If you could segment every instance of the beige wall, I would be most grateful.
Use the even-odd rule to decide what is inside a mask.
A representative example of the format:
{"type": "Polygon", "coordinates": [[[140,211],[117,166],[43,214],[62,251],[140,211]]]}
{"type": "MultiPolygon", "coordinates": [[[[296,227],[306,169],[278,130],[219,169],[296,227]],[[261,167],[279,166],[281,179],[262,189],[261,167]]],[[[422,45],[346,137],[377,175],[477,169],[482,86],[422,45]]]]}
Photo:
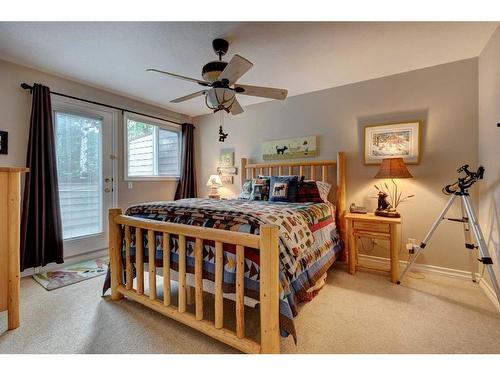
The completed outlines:
{"type": "MultiPolygon", "coordinates": [[[[0,130],[9,131],[9,155],[0,155],[0,166],[12,165],[17,166],[24,166],[26,161],[26,152],[28,139],[31,99],[29,93],[19,87],[21,82],[34,83],[41,83],[48,86],[54,91],[105,103],[179,121],[189,121],[188,117],[92,87],[4,61],[0,59],[0,130]]],[[[177,182],[173,181],[147,182],[134,181],[133,189],[129,189],[123,177],[123,121],[121,112],[117,111],[117,153],[119,157],[118,168],[119,178],[118,193],[119,205],[123,207],[133,203],[155,200],[166,200],[173,199],[177,182]]]]}
{"type": "MultiPolygon", "coordinates": [[[[406,192],[416,194],[415,199],[400,208],[403,218],[403,244],[408,236],[421,240],[443,207],[448,198],[441,193],[441,187],[457,179],[456,168],[463,163],[477,164],[478,146],[478,63],[476,58],[457,62],[349,85],[292,97],[283,102],[273,101],[246,107],[244,113],[235,117],[226,116],[225,129],[230,134],[225,143],[218,143],[218,116],[208,115],[194,118],[197,125],[197,156],[200,193],[207,194],[206,182],[210,174],[215,172],[219,150],[223,148],[234,148],[236,161],[241,157],[249,157],[256,161],[260,160],[260,145],[263,140],[315,134],[319,136],[320,159],[333,158],[338,150],[347,151],[347,204],[354,202],[365,205],[372,211],[376,206],[376,200],[368,198],[375,194],[373,186],[377,167],[363,165],[362,148],[363,126],[369,124],[420,119],[424,122],[422,136],[422,160],[419,166],[408,166],[415,178],[401,183],[406,192]]],[[[468,259],[464,247],[461,227],[454,223],[445,222],[419,260],[423,263],[458,269],[468,269],[468,259]]],[[[235,185],[221,190],[224,196],[235,196],[239,190],[239,181],[237,177],[235,185]]],[[[371,245],[365,242],[369,255],[387,255],[387,250],[380,245],[369,251],[371,245]]],[[[477,204],[477,192],[473,191],[473,199],[477,204]]],[[[404,251],[402,258],[408,256],[404,251]]]]}
{"type": "Polygon", "coordinates": [[[500,153],[500,128],[496,126],[500,121],[500,28],[498,28],[480,55],[479,60],[479,161],[486,169],[485,178],[479,185],[479,221],[489,249],[496,264],[496,275],[500,280],[500,269],[497,264],[500,259],[500,153]]]}

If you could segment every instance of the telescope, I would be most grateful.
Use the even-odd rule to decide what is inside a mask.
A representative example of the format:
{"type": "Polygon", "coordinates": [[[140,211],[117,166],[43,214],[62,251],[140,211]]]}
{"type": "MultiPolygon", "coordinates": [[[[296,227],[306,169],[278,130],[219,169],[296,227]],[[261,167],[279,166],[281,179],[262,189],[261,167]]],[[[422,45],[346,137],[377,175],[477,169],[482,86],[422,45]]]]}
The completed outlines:
{"type": "Polygon", "coordinates": [[[465,177],[459,177],[457,181],[451,184],[445,186],[441,191],[446,195],[456,194],[458,192],[462,193],[466,193],[466,190],[472,186],[476,182],[484,177],[485,168],[481,164],[475,172],[469,170],[469,164],[465,164],[457,169],[457,173],[465,173],[465,177]]]}
{"type": "MultiPolygon", "coordinates": [[[[469,165],[465,164],[456,170],[460,174],[464,172],[465,176],[459,177],[457,181],[442,188],[442,192],[447,195],[451,195],[447,203],[442,211],[419,246],[414,246],[409,252],[415,254],[399,278],[398,285],[412,267],[420,254],[426,247],[433,234],[441,222],[445,220],[462,223],[464,232],[465,243],[465,247],[470,253],[470,257],[475,257],[475,251],[479,248],[479,256],[478,261],[482,263],[487,269],[498,302],[500,305],[500,288],[493,267],[493,261],[491,257],[476,215],[473,208],[468,191],[473,184],[484,177],[485,168],[480,165],[475,172],[469,170],[469,165]],[[445,216],[457,197],[461,199],[461,204],[462,218],[449,218],[445,216]],[[476,238],[477,246],[473,240],[471,234],[476,238]]],[[[471,267],[471,274],[472,281],[476,283],[476,277],[475,268],[471,267]]]]}

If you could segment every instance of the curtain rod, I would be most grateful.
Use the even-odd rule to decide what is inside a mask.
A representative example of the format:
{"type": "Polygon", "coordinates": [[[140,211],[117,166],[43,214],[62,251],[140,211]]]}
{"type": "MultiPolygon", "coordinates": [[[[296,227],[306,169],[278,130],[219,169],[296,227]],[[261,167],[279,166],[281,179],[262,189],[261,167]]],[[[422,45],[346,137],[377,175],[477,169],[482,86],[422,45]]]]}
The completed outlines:
{"type": "MultiPolygon", "coordinates": [[[[127,109],[99,102],[89,100],[61,93],[50,91],[51,94],[68,98],[88,103],[105,107],[113,109],[122,111],[122,113],[125,112],[134,113],[132,114],[140,115],[159,120],[179,125],[182,125],[183,123],[158,117],[127,109]]],[[[31,94],[33,87],[26,83],[21,83],[21,88],[27,90],[29,89],[31,94]]]]}

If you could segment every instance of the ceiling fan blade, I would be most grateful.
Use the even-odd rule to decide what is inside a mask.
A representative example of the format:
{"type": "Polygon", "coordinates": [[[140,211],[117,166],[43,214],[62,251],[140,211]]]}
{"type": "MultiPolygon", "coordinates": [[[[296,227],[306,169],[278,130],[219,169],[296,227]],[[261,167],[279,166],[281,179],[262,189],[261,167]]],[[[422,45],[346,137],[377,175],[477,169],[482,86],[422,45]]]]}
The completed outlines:
{"type": "Polygon", "coordinates": [[[243,108],[241,106],[237,100],[235,98],[231,106],[230,111],[232,115],[236,115],[244,112],[243,108]]]}
{"type": "Polygon", "coordinates": [[[245,85],[238,84],[234,86],[236,93],[245,95],[261,97],[274,99],[283,100],[287,97],[288,91],[284,89],[265,87],[245,85]]]}
{"type": "Polygon", "coordinates": [[[197,83],[203,86],[210,86],[211,84],[212,83],[201,80],[184,76],[164,71],[156,69],[150,68],[149,68],[145,70],[147,71],[156,72],[170,76],[174,78],[180,79],[192,82],[197,83]]]}
{"type": "Polygon", "coordinates": [[[253,65],[251,62],[240,56],[235,54],[228,64],[221,73],[217,79],[220,81],[224,79],[228,80],[230,85],[237,81],[240,77],[244,75],[253,65]]]}
{"type": "Polygon", "coordinates": [[[202,90],[182,97],[180,97],[170,101],[172,103],[179,103],[184,101],[189,100],[196,97],[204,95],[206,92],[206,90],[202,90]]]}

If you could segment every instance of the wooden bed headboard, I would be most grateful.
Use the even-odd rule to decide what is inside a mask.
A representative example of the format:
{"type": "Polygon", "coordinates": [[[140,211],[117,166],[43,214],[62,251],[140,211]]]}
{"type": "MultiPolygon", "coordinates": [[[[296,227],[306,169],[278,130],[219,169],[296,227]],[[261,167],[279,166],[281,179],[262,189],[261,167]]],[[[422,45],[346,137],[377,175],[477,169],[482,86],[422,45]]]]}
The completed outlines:
{"type": "Polygon", "coordinates": [[[296,175],[303,176],[307,179],[324,181],[329,183],[333,186],[329,196],[329,201],[336,205],[336,219],[340,229],[340,234],[345,246],[347,245],[346,238],[345,216],[346,210],[346,158],[344,152],[338,152],[336,160],[309,160],[289,162],[288,161],[268,163],[250,163],[247,158],[240,158],[240,175],[241,187],[248,178],[254,178],[260,175],[266,176],[281,175],[296,175]]]}

